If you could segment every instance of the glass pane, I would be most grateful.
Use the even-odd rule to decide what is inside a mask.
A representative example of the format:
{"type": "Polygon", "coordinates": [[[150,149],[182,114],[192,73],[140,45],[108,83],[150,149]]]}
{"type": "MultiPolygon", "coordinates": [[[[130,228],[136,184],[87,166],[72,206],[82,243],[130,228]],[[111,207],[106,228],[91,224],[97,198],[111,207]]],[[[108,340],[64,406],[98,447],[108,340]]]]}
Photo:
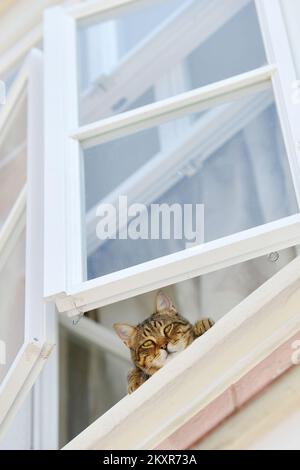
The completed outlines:
{"type": "MultiPolygon", "coordinates": [[[[126,395],[127,388],[126,377],[127,373],[133,364],[115,357],[112,353],[106,352],[87,340],[83,341],[78,335],[82,327],[81,321],[75,327],[70,319],[70,329],[61,328],[59,348],[61,369],[59,386],[60,394],[60,445],[63,446],[126,395]]],[[[299,254],[298,247],[291,247],[268,256],[264,256],[169,286],[163,289],[171,298],[181,314],[192,323],[202,318],[209,317],[217,322],[234,307],[291,261],[299,254]]],[[[152,314],[155,303],[156,292],[155,291],[104,307],[87,314],[90,320],[99,323],[108,329],[114,334],[113,324],[117,322],[123,322],[134,326],[142,322],[152,314]]]]}
{"type": "Polygon", "coordinates": [[[17,355],[24,341],[25,317],[24,319],[25,297],[25,229],[16,240],[12,241],[15,236],[11,236],[9,248],[5,248],[0,254],[0,353],[0,384],[17,355]]]}
{"type": "Polygon", "coordinates": [[[7,216],[18,196],[26,181],[26,161],[27,139],[27,100],[24,98],[17,106],[4,129],[0,130],[0,185],[1,189],[0,208],[0,229],[3,224],[7,216]]]}
{"type": "Polygon", "coordinates": [[[4,81],[7,93],[8,93],[16,78],[23,64],[23,60],[20,62],[11,69],[6,74],[2,79],[4,81]]]}
{"type": "Polygon", "coordinates": [[[205,0],[161,0],[136,2],[130,8],[114,11],[113,16],[108,14],[80,23],[78,32],[79,60],[80,123],[83,124],[106,117],[196,88],[238,74],[251,70],[266,64],[266,58],[254,2],[253,0],[218,0],[213,2],[205,0]]]}
{"type": "Polygon", "coordinates": [[[204,242],[213,240],[297,213],[298,209],[286,153],[273,95],[271,89],[248,94],[242,98],[172,120],[152,128],[133,133],[109,142],[102,143],[86,142],[83,149],[85,216],[84,226],[87,257],[87,280],[185,249],[191,243],[201,243],[200,235],[204,229],[204,242]],[[167,210],[162,217],[157,212],[158,206],[167,210]],[[205,224],[202,219],[201,204],[204,205],[205,224]],[[137,207],[133,203],[143,204],[137,207]]]}

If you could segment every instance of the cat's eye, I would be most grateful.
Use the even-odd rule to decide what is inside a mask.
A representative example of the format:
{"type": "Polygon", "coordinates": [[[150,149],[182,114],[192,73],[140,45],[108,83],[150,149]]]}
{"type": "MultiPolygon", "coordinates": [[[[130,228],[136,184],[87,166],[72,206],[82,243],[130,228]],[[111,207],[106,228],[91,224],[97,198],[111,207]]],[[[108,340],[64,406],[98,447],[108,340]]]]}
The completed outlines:
{"type": "Polygon", "coordinates": [[[166,326],[164,330],[164,334],[166,335],[170,334],[173,328],[173,324],[170,324],[166,326]]]}
{"type": "Polygon", "coordinates": [[[142,346],[144,348],[149,348],[153,346],[154,344],[155,343],[151,340],[147,340],[149,341],[144,342],[142,346]]]}

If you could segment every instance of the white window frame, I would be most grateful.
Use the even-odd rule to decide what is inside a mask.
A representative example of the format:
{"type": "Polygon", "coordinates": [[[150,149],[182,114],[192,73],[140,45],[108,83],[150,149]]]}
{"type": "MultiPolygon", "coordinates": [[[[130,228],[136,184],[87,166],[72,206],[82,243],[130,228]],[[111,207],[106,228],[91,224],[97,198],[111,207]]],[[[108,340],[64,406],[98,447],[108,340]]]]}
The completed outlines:
{"type": "Polygon", "coordinates": [[[28,86],[28,119],[27,186],[22,190],[7,219],[0,233],[0,246],[1,256],[7,257],[15,240],[26,227],[25,294],[25,323],[24,342],[1,384],[0,389],[0,432],[2,436],[15,414],[35,382],[51,351],[54,343],[53,338],[48,336],[49,329],[47,325],[50,320],[46,313],[46,306],[43,300],[42,264],[43,254],[43,233],[42,229],[43,215],[43,178],[43,147],[42,108],[41,104],[43,99],[42,62],[40,51],[33,50],[27,60],[15,82],[8,99],[9,107],[3,109],[1,124],[6,125],[9,121],[10,113],[14,111],[14,103],[21,99],[28,86]]]}
{"type": "MultiPolygon", "coordinates": [[[[99,14],[131,4],[134,0],[92,1],[78,6],[67,8],[58,7],[47,10],[45,21],[45,55],[46,59],[45,100],[46,114],[45,131],[46,139],[45,154],[45,298],[55,301],[59,311],[74,315],[173,283],[213,270],[220,266],[224,267],[278,249],[290,246],[299,242],[300,214],[293,216],[196,247],[135,266],[95,279],[83,282],[84,253],[82,235],[82,215],[78,209],[81,205],[80,144],[88,138],[102,142],[141,129],[159,121],[161,115],[180,116],[183,110],[192,110],[202,104],[215,103],[224,95],[231,99],[253,89],[259,89],[268,83],[272,84],[287,149],[298,205],[300,201],[300,178],[299,155],[300,129],[297,120],[298,108],[292,103],[292,86],[296,79],[292,58],[278,0],[260,0],[256,2],[268,58],[269,65],[256,70],[121,114],[79,127],[78,120],[77,54],[76,47],[77,21],[85,18],[91,14],[99,14]]],[[[95,227],[91,223],[90,232],[95,227]]]]}

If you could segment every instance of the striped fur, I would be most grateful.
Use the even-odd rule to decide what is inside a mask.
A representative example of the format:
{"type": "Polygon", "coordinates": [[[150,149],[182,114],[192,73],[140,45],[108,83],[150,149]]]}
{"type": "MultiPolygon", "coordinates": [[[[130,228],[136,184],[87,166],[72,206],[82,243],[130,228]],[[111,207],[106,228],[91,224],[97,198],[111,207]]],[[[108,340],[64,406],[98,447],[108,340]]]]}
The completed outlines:
{"type": "Polygon", "coordinates": [[[130,349],[132,359],[135,366],[128,374],[128,393],[132,393],[150,377],[179,353],[188,347],[195,339],[203,334],[214,325],[213,320],[207,318],[197,321],[194,326],[190,322],[180,315],[170,299],[166,294],[159,292],[156,299],[156,312],[135,327],[130,325],[117,323],[113,326],[119,336],[130,349]]]}

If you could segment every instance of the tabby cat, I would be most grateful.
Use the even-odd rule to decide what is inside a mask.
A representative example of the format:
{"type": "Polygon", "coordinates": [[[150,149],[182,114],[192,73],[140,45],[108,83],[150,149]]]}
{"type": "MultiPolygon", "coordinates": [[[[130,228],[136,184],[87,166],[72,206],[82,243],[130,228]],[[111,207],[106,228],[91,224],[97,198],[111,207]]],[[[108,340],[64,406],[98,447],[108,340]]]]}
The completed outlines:
{"type": "Polygon", "coordinates": [[[130,350],[132,359],[136,367],[130,371],[128,375],[128,394],[132,393],[151,376],[193,342],[195,338],[199,337],[215,324],[212,320],[208,318],[197,321],[194,326],[187,320],[179,314],[176,308],[169,297],[162,292],[158,292],[156,299],[156,312],[135,327],[127,324],[115,323],[114,328],[116,332],[121,339],[130,350]]]}

